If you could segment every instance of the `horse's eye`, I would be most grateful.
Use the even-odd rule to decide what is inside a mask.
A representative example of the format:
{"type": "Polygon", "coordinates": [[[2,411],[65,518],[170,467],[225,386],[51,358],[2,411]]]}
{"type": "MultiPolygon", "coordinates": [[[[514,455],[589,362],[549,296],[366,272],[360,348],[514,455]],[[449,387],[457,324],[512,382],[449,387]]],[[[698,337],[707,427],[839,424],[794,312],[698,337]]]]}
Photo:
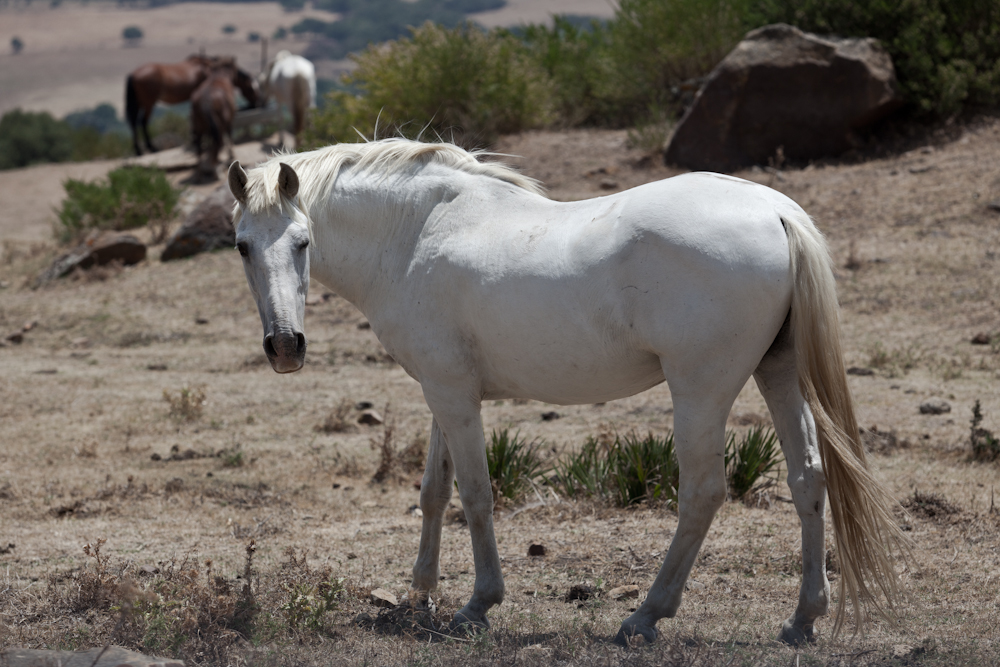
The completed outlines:
{"type": "Polygon", "coordinates": [[[301,250],[305,250],[309,245],[309,240],[304,240],[299,244],[298,249],[301,250]]]}
{"type": "Polygon", "coordinates": [[[246,242],[241,242],[237,244],[237,248],[239,252],[242,257],[248,257],[248,250],[246,242]]]}

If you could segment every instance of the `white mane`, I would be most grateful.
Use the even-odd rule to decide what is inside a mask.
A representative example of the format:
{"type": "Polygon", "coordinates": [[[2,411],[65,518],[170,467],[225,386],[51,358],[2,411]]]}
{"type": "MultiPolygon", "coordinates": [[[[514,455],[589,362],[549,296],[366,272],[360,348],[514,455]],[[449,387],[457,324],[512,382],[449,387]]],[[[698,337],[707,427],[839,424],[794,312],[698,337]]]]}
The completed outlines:
{"type": "Polygon", "coordinates": [[[277,186],[280,163],[286,163],[294,169],[300,180],[300,197],[308,209],[307,202],[329,194],[342,168],[351,165],[386,176],[409,170],[418,165],[432,163],[444,165],[467,173],[491,177],[537,194],[544,194],[543,188],[537,180],[523,175],[505,164],[493,162],[479,162],[479,156],[494,155],[486,151],[467,151],[451,143],[427,143],[400,138],[392,138],[364,143],[342,143],[303,153],[278,155],[248,171],[247,196],[246,208],[255,212],[282,206],[277,186]]]}

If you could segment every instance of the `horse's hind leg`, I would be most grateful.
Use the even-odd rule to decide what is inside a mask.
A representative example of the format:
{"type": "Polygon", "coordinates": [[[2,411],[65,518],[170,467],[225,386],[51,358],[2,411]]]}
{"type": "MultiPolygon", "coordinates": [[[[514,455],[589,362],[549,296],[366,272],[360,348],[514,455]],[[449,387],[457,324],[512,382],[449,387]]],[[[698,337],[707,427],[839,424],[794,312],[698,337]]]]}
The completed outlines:
{"type": "Polygon", "coordinates": [[[740,387],[727,391],[675,392],[671,385],[675,414],[674,444],[681,473],[678,503],[679,517],[678,526],[663,564],[645,600],[636,612],[622,623],[615,642],[625,644],[633,635],[641,635],[648,641],[653,641],[657,634],[655,624],[661,618],[674,616],[681,602],[683,589],[697,554],[716,513],[725,500],[727,493],[724,460],[725,422],[740,387]]]}
{"type": "Polygon", "coordinates": [[[794,615],[785,621],[777,639],[794,645],[815,640],[814,621],[828,612],[830,593],[825,568],[824,518],[825,510],[825,480],[818,448],[816,429],[812,414],[799,389],[794,346],[789,336],[787,323],[754,373],[754,377],[771,413],[788,468],[788,484],[802,527],[802,581],[798,605],[794,615]]]}
{"type": "Polygon", "coordinates": [[[452,484],[454,477],[454,467],[443,435],[435,419],[432,423],[428,456],[420,491],[420,506],[423,514],[421,536],[418,556],[413,569],[412,591],[411,597],[416,606],[430,606],[429,593],[437,587],[440,574],[440,551],[443,515],[452,494],[452,484]]]}
{"type": "Polygon", "coordinates": [[[152,114],[153,108],[147,109],[143,108],[141,111],[141,127],[145,142],[146,145],[150,153],[156,152],[156,150],[151,142],[148,125],[150,117],[152,114]]]}

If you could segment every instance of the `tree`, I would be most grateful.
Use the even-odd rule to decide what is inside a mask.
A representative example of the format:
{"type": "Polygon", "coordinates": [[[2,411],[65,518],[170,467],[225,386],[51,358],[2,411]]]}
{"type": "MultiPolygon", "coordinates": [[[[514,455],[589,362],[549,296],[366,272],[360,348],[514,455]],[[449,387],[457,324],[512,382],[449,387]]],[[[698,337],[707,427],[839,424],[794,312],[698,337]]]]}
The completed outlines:
{"type": "Polygon", "coordinates": [[[11,39],[10,45],[14,55],[19,54],[23,50],[24,44],[22,40],[16,36],[11,39]]]}
{"type": "Polygon", "coordinates": [[[138,26],[128,26],[122,30],[122,36],[128,46],[132,46],[137,45],[144,37],[143,31],[138,26]]]}
{"type": "Polygon", "coordinates": [[[0,121],[0,169],[18,168],[37,163],[50,162],[62,162],[70,159],[73,150],[72,131],[69,125],[55,119],[48,112],[34,113],[16,109],[5,113],[0,121]]]}
{"type": "Polygon", "coordinates": [[[232,34],[237,31],[237,27],[232,24],[228,24],[222,27],[222,32],[226,34],[232,34]]]}

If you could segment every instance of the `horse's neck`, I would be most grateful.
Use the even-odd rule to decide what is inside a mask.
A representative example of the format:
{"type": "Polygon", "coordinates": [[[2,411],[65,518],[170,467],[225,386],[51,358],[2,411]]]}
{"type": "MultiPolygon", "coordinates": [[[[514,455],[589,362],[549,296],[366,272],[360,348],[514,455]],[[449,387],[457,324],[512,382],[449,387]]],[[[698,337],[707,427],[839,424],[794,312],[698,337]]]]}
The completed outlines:
{"type": "Polygon", "coordinates": [[[371,174],[355,173],[348,166],[341,174],[331,195],[311,204],[309,210],[313,225],[313,251],[311,269],[314,276],[367,314],[383,302],[394,282],[403,279],[424,225],[437,207],[448,202],[456,195],[454,183],[450,183],[441,169],[425,169],[414,177],[393,176],[383,179],[371,174]]]}

